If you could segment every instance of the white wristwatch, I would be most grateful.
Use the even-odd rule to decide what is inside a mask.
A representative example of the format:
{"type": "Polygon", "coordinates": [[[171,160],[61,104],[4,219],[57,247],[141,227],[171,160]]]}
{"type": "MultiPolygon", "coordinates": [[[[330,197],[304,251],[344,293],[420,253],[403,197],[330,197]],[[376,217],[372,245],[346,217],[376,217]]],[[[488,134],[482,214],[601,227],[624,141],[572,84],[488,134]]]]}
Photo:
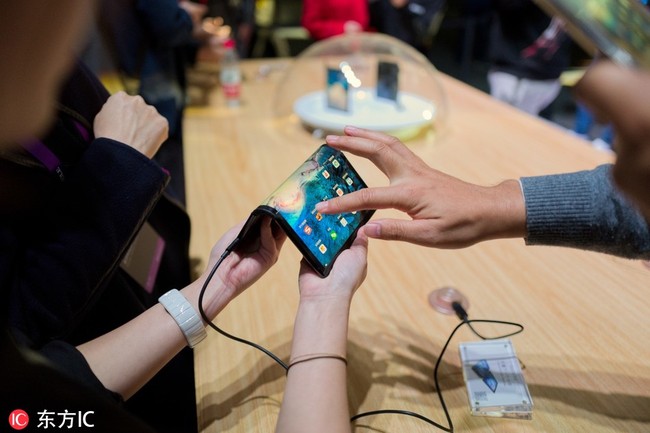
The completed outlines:
{"type": "Polygon", "coordinates": [[[190,348],[193,348],[207,336],[205,328],[200,317],[184,296],[176,289],[172,289],[160,297],[159,301],[170,315],[174,318],[180,328],[186,339],[190,348]]]}

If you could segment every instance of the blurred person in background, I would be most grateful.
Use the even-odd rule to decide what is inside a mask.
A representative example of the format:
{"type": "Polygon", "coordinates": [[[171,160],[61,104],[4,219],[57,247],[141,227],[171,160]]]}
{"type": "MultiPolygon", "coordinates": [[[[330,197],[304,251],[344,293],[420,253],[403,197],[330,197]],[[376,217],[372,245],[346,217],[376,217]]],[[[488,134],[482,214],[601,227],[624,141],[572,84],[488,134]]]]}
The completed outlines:
{"type": "Polygon", "coordinates": [[[492,96],[533,115],[538,115],[556,99],[562,87],[559,78],[561,74],[569,65],[571,40],[563,29],[564,25],[560,19],[550,17],[530,0],[494,0],[496,15],[491,31],[490,48],[490,67],[487,78],[492,96]]]}
{"type": "Polygon", "coordinates": [[[316,40],[322,40],[334,36],[345,34],[363,32],[369,30],[370,20],[367,0],[305,0],[303,4],[302,24],[309,32],[311,37],[316,40]]]}
{"type": "Polygon", "coordinates": [[[208,7],[206,16],[210,17],[221,18],[223,24],[230,27],[232,36],[236,43],[236,47],[240,58],[246,58],[250,57],[251,45],[255,29],[256,0],[201,0],[198,2],[208,7]]]}
{"type": "Polygon", "coordinates": [[[369,0],[370,25],[379,32],[392,36],[412,46],[426,55],[430,49],[443,17],[446,0],[369,0]]]}
{"type": "Polygon", "coordinates": [[[162,115],[167,119],[169,126],[169,136],[156,155],[154,159],[170,172],[171,176],[168,192],[183,206],[185,205],[185,191],[182,129],[184,109],[186,102],[186,68],[192,64],[199,46],[214,44],[217,51],[219,42],[214,40],[213,35],[203,29],[203,20],[208,10],[207,6],[187,0],[101,0],[98,16],[105,44],[114,64],[126,79],[125,84],[135,83],[135,89],[127,88],[127,92],[140,95],[162,115]]]}

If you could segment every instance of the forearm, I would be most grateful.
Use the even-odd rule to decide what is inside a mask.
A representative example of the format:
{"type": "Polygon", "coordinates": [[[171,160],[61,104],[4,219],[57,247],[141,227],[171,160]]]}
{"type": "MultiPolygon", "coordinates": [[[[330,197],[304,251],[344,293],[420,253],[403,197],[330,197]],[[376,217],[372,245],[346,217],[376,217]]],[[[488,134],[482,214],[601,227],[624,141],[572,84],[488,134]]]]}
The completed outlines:
{"type": "MultiPolygon", "coordinates": [[[[289,369],[286,387],[276,431],[284,433],[293,432],[307,433],[312,432],[351,432],[347,395],[346,378],[346,364],[339,359],[331,358],[320,358],[296,364],[289,369]]],[[[291,360],[310,354],[327,354],[346,355],[349,306],[349,300],[328,300],[326,301],[301,301],[294,326],[294,335],[291,353],[291,360]]]]}
{"type": "Polygon", "coordinates": [[[157,304],[133,320],[111,332],[78,347],[96,376],[106,388],[121,395],[124,399],[128,399],[150,379],[185,346],[186,341],[178,326],[161,305],[157,304]]]}
{"type": "MultiPolygon", "coordinates": [[[[187,341],[176,322],[161,304],[157,304],[136,318],[111,332],[78,347],[98,379],[108,389],[121,395],[124,399],[128,399],[145,384],[183,348],[187,345],[187,341]]],[[[201,281],[199,280],[181,291],[198,314],[198,296],[200,291],[201,281]]],[[[227,305],[227,297],[218,295],[226,290],[220,285],[213,300],[209,301],[210,305],[209,317],[213,317],[227,305]]]]}
{"type": "Polygon", "coordinates": [[[479,209],[479,218],[477,222],[479,233],[479,241],[507,238],[523,238],[526,233],[526,210],[524,200],[520,183],[515,180],[507,180],[495,186],[485,188],[483,192],[479,195],[480,199],[472,205],[479,209]]]}
{"type": "Polygon", "coordinates": [[[593,170],[557,175],[522,178],[527,211],[527,229],[526,242],[530,245],[552,245],[586,249],[631,258],[650,258],[650,230],[646,221],[636,209],[614,186],[611,180],[610,166],[601,166],[593,170]]]}
{"type": "MultiPolygon", "coordinates": [[[[78,347],[96,376],[106,388],[122,395],[126,400],[154,375],[187,344],[187,340],[175,320],[162,305],[157,304],[136,318],[117,329],[96,339],[78,347]]],[[[231,254],[221,262],[219,271],[212,275],[201,302],[207,319],[213,320],[226,305],[240,293],[256,281],[277,259],[281,245],[285,238],[282,234],[273,235],[270,218],[262,224],[260,245],[258,251],[243,256],[236,252],[231,254]]],[[[199,302],[201,292],[212,269],[241,228],[241,225],[233,228],[222,237],[212,250],[206,271],[203,275],[180,291],[199,318],[204,318],[200,315],[199,302]]],[[[191,317],[184,317],[184,324],[193,325],[191,317]]],[[[172,307],[172,314],[179,314],[172,307]]]]}

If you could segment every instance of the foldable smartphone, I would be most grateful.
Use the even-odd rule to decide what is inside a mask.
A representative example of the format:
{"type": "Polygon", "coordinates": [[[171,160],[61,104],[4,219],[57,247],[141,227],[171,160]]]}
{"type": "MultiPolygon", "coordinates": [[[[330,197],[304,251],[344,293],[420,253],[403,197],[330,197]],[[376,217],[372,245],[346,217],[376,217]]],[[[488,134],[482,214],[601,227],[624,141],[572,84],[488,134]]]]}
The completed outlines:
{"type": "Polygon", "coordinates": [[[368,187],[341,152],[323,144],[305,162],[253,211],[240,233],[241,245],[234,249],[247,249],[259,236],[259,225],[264,216],[269,216],[281,227],[303,255],[307,262],[323,277],[328,275],[337,256],[352,243],[358,229],[370,219],[375,210],[369,210],[333,215],[321,214],[315,210],[315,205],[322,201],[368,187]]]}

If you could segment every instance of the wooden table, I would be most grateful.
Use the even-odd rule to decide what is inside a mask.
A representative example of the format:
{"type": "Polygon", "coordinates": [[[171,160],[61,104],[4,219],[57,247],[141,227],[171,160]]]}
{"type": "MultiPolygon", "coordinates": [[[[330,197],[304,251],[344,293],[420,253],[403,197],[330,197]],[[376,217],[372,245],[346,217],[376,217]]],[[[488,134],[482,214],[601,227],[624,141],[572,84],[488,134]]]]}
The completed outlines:
{"type": "MultiPolygon", "coordinates": [[[[371,241],[368,277],[352,304],[349,346],[349,389],[351,413],[387,408],[412,410],[444,423],[443,414],[433,388],[432,370],[442,345],[458,319],[432,310],[426,299],[432,290],[449,285],[459,288],[469,299],[469,317],[516,321],[526,326],[525,332],[513,338],[534,403],[533,421],[472,417],[460,368],[458,342],[477,340],[466,328],[459,332],[445,357],[440,373],[441,386],[457,431],[490,432],[649,432],[650,424],[650,270],[641,263],[600,254],[552,247],[527,247],[522,240],[502,240],[483,243],[463,250],[436,250],[395,242],[371,241]]],[[[241,108],[227,108],[217,88],[210,96],[210,106],[186,110],[185,133],[188,206],[193,222],[191,252],[204,266],[212,244],[230,227],[247,216],[253,208],[321,143],[294,120],[272,116],[272,94],[286,64],[281,61],[244,61],[245,81],[241,108]],[[259,71],[262,65],[274,65],[270,73],[261,77],[259,71]]],[[[410,148],[432,166],[471,182],[490,185],[507,178],[592,168],[613,158],[558,128],[510,108],[449,77],[440,76],[450,104],[447,124],[434,140],[425,137],[407,142],[410,148]]],[[[273,432],[285,383],[284,371],[262,353],[211,332],[206,342],[196,349],[196,377],[199,424],[203,432],[273,432]]],[[[287,360],[297,299],[298,252],[288,241],[276,266],[218,316],[217,323],[227,331],[262,344],[287,360]]],[[[431,427],[415,419],[392,415],[359,420],[357,431],[431,432],[431,427]]],[[[386,178],[366,160],[350,157],[354,165],[370,186],[386,185],[386,178]]],[[[393,214],[382,210],[378,216],[393,214]]]]}

